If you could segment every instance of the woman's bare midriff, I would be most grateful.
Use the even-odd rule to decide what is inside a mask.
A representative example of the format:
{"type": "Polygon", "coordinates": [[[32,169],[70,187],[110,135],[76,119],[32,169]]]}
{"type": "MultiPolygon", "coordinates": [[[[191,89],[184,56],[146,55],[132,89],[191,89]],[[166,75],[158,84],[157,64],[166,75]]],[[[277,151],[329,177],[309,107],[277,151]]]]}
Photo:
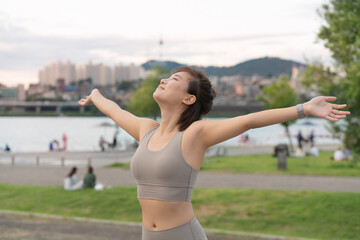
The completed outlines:
{"type": "Polygon", "coordinates": [[[169,229],[186,223],[192,219],[195,216],[194,213],[191,202],[171,202],[158,200],[148,199],[144,199],[138,198],[140,204],[142,209],[142,221],[145,228],[152,231],[157,231],[169,229]]]}

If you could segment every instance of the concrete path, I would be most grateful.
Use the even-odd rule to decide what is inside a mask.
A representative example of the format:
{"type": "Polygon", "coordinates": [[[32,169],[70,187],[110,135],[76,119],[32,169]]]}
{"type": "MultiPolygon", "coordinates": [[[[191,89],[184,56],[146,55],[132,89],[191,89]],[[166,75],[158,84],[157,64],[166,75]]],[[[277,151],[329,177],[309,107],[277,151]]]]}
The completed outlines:
{"type": "MultiPolygon", "coordinates": [[[[228,188],[264,189],[299,190],[312,190],[338,192],[360,192],[360,178],[354,177],[331,177],[309,176],[266,175],[256,174],[240,174],[214,173],[200,170],[195,187],[228,188]]],[[[13,166],[0,166],[0,183],[8,184],[31,185],[51,185],[62,186],[64,177],[68,172],[70,167],[61,168],[57,167],[13,166]]],[[[130,171],[121,169],[96,168],[95,172],[100,182],[108,186],[136,186],[136,183],[130,171]]],[[[85,168],[80,168],[77,176],[83,176],[85,173],[85,168]]]]}
{"type": "MultiPolygon", "coordinates": [[[[87,158],[91,157],[91,163],[95,168],[95,172],[100,182],[109,186],[136,186],[135,180],[129,170],[119,169],[103,168],[104,165],[116,162],[129,162],[133,154],[133,151],[125,152],[112,152],[108,153],[94,152],[67,152],[63,153],[59,152],[43,153],[39,154],[39,158],[46,162],[36,166],[35,161],[36,153],[15,154],[15,165],[11,166],[11,154],[0,153],[0,183],[10,184],[33,185],[52,185],[61,186],[65,177],[72,165],[72,161],[80,161],[84,164],[77,165],[79,169],[78,175],[80,179],[85,174],[87,162],[87,158]],[[53,162],[60,163],[61,155],[70,162],[61,168],[61,164],[47,164],[53,162]],[[32,163],[25,163],[28,159],[32,159],[32,163]],[[9,163],[3,163],[8,158],[9,163]]],[[[267,175],[257,174],[238,174],[216,173],[205,171],[200,171],[196,183],[196,187],[229,188],[271,189],[292,190],[312,190],[342,192],[360,192],[360,178],[356,177],[334,177],[312,176],[267,175]]],[[[232,155],[260,153],[271,153],[273,148],[267,147],[257,148],[247,147],[245,148],[229,149],[227,154],[232,155]]],[[[334,146],[325,146],[321,148],[329,150],[334,146]]]]}
{"type": "MultiPolygon", "coordinates": [[[[84,240],[82,239],[91,240],[141,240],[141,224],[125,224],[120,222],[100,221],[76,221],[72,219],[62,219],[64,218],[55,219],[36,217],[24,216],[12,214],[4,214],[0,213],[0,240],[64,240],[84,240]]],[[[207,232],[208,240],[246,240],[245,238],[233,236],[218,236],[207,232]]]]}

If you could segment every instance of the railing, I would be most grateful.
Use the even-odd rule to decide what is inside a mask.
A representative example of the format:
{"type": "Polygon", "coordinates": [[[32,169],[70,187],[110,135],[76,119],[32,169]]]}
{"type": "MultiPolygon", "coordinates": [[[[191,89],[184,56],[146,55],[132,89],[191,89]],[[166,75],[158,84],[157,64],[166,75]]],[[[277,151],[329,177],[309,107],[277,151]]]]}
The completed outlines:
{"type": "MultiPolygon", "coordinates": [[[[65,156],[60,156],[62,157],[58,158],[58,162],[61,167],[65,167],[66,160],[65,156]]],[[[15,166],[17,163],[15,154],[11,154],[10,157],[10,165],[15,166]]],[[[41,160],[39,155],[36,155],[33,161],[33,162],[36,166],[40,166],[41,164],[41,160]]],[[[87,165],[91,166],[92,158],[90,157],[88,157],[86,161],[87,161],[87,165]]],[[[19,161],[21,164],[25,161],[19,161]]],[[[51,162],[53,163],[57,160],[55,160],[51,162]]],[[[29,163],[29,161],[26,161],[26,163],[29,163]]],[[[3,164],[1,161],[0,164],[3,164]]]]}

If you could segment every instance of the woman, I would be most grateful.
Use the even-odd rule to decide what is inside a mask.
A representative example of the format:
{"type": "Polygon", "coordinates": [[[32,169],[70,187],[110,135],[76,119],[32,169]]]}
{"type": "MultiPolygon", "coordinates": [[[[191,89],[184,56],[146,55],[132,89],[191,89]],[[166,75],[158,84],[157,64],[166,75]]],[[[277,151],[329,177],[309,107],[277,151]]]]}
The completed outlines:
{"type": "Polygon", "coordinates": [[[153,96],[161,110],[161,120],[160,124],[152,119],[140,118],[122,109],[118,105],[102,96],[96,88],[88,96],[78,102],[83,106],[94,103],[98,109],[115,121],[122,128],[140,142],[139,146],[131,161],[131,170],[138,184],[138,199],[141,206],[143,223],[142,240],[185,240],[202,240],[207,239],[205,232],[196,218],[191,203],[191,196],[197,174],[202,164],[205,152],[209,147],[239,135],[247,130],[283,122],[310,114],[333,121],[346,117],[349,112],[338,111],[346,106],[328,103],[327,101],[335,101],[336,97],[317,97],[301,105],[279,109],[268,110],[223,120],[200,120],[200,118],[211,110],[213,100],[216,94],[205,74],[199,70],[186,67],[181,67],[174,70],[172,75],[167,79],[162,79],[153,96]]]}
{"type": "Polygon", "coordinates": [[[76,185],[77,180],[77,176],[76,171],[77,173],[77,168],[75,167],[73,167],[68,174],[64,180],[64,189],[67,190],[73,190],[75,185],[76,185]]]}

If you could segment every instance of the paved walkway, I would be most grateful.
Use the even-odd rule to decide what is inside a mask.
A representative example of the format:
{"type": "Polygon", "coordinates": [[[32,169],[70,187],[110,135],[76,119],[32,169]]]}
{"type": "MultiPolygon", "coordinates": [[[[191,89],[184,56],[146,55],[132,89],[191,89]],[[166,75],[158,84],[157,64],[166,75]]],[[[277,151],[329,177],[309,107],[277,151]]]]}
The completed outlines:
{"type": "MultiPolygon", "coordinates": [[[[360,192],[360,178],[352,177],[331,177],[309,176],[299,176],[277,175],[245,174],[214,173],[200,170],[195,187],[229,188],[264,189],[299,190],[314,190],[340,192],[360,192]]],[[[10,184],[31,185],[51,185],[62,186],[64,178],[70,168],[24,166],[0,166],[0,183],[10,184]]],[[[100,182],[108,186],[137,186],[134,178],[129,170],[118,169],[96,168],[95,172],[100,182]]],[[[83,176],[86,170],[82,167],[79,171],[78,176],[83,176]]]]}
{"type": "MultiPolygon", "coordinates": [[[[0,240],[64,240],[62,239],[71,240],[120,240],[124,239],[129,240],[141,240],[141,228],[140,224],[133,224],[133,227],[129,224],[124,224],[117,222],[103,221],[93,222],[85,220],[86,221],[76,221],[72,219],[54,219],[38,217],[22,216],[11,214],[4,214],[0,213],[0,240]]],[[[242,237],[218,236],[210,233],[207,233],[209,240],[246,240],[242,237]]]]}

